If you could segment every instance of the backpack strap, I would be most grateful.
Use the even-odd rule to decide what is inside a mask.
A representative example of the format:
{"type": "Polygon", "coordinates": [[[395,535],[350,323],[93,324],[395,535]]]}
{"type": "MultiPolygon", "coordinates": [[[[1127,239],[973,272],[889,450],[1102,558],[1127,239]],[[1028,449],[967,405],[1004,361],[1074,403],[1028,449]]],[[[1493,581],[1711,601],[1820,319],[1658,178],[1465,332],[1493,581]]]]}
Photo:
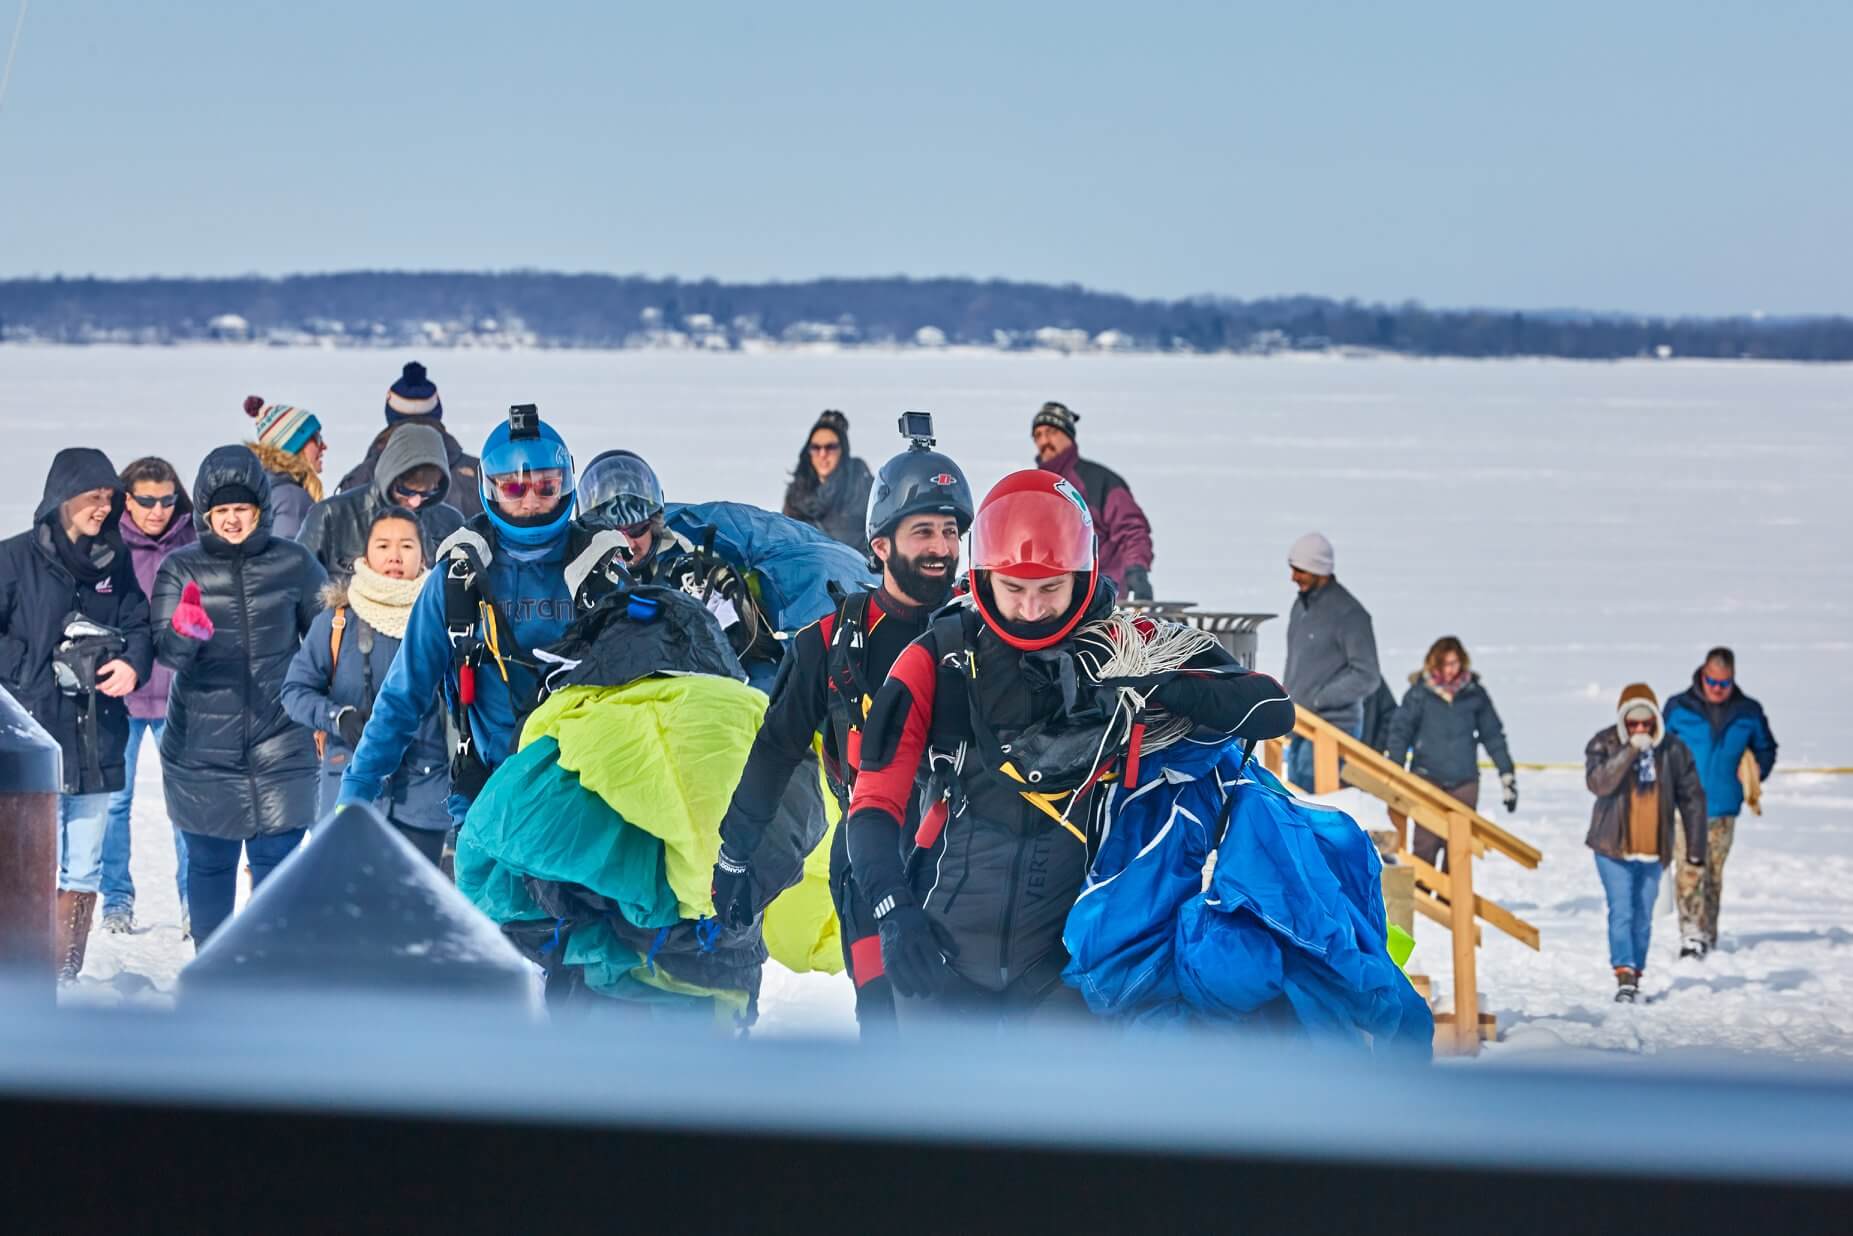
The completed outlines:
{"type": "MultiPolygon", "coordinates": [[[[329,677],[331,688],[339,665],[342,637],[346,626],[347,605],[342,605],[335,609],[331,620],[330,635],[330,673],[329,677]]],[[[318,759],[324,758],[326,753],[327,731],[318,729],[314,733],[314,741],[318,759]]]]}

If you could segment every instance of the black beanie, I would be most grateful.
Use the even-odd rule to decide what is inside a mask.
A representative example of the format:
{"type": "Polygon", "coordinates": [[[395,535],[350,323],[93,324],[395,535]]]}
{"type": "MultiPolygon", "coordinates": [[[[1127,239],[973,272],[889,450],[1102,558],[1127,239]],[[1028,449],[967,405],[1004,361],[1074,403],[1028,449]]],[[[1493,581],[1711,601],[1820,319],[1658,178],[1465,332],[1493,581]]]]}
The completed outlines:
{"type": "Polygon", "coordinates": [[[1065,434],[1072,440],[1077,438],[1076,424],[1080,418],[1063,404],[1053,401],[1046,402],[1034,417],[1032,423],[1032,434],[1037,427],[1048,426],[1065,434]]]}

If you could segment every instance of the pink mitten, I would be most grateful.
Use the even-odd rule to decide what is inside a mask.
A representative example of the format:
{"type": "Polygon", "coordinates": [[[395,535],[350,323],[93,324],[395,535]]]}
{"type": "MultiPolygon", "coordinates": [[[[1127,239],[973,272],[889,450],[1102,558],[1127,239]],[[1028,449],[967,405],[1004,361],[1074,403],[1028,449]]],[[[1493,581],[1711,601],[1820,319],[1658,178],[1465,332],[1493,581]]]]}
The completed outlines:
{"type": "Polygon", "coordinates": [[[211,640],[215,629],[201,602],[201,593],[197,582],[189,581],[184,586],[180,602],[172,616],[171,625],[177,633],[187,638],[202,641],[211,640]]]}

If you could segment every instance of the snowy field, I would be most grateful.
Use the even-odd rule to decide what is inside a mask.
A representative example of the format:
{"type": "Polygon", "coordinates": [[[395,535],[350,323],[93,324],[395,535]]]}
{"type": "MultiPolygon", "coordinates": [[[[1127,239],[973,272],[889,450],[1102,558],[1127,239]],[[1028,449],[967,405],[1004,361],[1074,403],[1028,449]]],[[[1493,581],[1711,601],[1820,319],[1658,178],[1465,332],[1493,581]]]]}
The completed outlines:
{"type": "MultiPolygon", "coordinates": [[[[942,439],[980,488],[1029,459],[1028,418],[1044,399],[1059,398],[1081,413],[1081,448],[1125,474],[1155,525],[1157,591],[1212,607],[1283,613],[1292,597],[1283,552],[1297,534],[1318,527],[1336,542],[1339,575],[1373,611],[1386,675],[1397,689],[1436,635],[1459,634],[1500,707],[1519,761],[1574,762],[1627,681],[1648,680],[1663,696],[1684,686],[1707,645],[1734,644],[1744,685],[1767,706],[1787,770],[1853,765],[1853,730],[1844,705],[1853,681],[1853,578],[1844,561],[1853,442],[1853,385],[1844,366],[1048,356],[909,352],[743,354],[440,352],[424,356],[445,398],[447,425],[472,447],[512,402],[538,402],[583,459],[609,446],[632,446],[655,462],[673,499],[737,498],[774,506],[809,423],[823,406],[849,412],[855,453],[876,461],[894,449],[893,416],[904,407],[934,411],[942,439]]],[[[1600,888],[1582,838],[1589,802],[1577,773],[1522,771],[1522,809],[1506,823],[1546,853],[1537,873],[1495,859],[1480,866],[1481,888],[1542,928],[1541,955],[1489,931],[1480,967],[1488,1008],[1499,1013],[1507,1050],[1560,1045],[1652,1053],[1691,1047],[1754,1048],[1798,1055],[1853,1052],[1853,931],[1843,922],[1853,861],[1853,777],[1783,771],[1770,783],[1766,816],[1742,822],[1728,868],[1720,952],[1701,966],[1674,963],[1671,920],[1661,920],[1643,1006],[1611,1006],[1600,888]]],[[[203,346],[179,349],[0,347],[0,412],[19,482],[0,499],[0,529],[25,527],[51,454],[63,444],[102,445],[119,465],[142,453],[166,454],[187,474],[209,447],[246,436],[243,395],[303,403],[319,413],[331,445],[329,479],[350,467],[379,426],[383,394],[404,354],[203,346]]],[[[177,933],[155,758],[143,760],[135,865],[148,931],[131,939],[95,936],[82,997],[161,1001],[186,953],[177,933]]],[[[842,982],[769,975],[764,1011],[767,1030],[849,1030],[849,992],[842,982]]],[[[1425,923],[1419,935],[1426,970],[1445,980],[1445,939],[1425,923]]],[[[1262,667],[1279,672],[1283,621],[1263,627],[1262,667]]]]}

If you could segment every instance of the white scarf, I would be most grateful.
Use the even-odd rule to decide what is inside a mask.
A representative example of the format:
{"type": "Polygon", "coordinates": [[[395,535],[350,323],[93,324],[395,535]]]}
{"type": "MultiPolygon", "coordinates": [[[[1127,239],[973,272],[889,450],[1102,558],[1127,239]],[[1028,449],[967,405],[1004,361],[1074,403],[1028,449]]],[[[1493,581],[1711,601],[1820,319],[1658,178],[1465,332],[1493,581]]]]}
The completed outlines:
{"type": "Polygon", "coordinates": [[[377,632],[397,640],[403,639],[413,605],[422,588],[427,572],[422,567],[418,576],[403,580],[386,577],[373,570],[363,558],[353,562],[354,572],[348,591],[348,601],[358,616],[377,632]]]}

